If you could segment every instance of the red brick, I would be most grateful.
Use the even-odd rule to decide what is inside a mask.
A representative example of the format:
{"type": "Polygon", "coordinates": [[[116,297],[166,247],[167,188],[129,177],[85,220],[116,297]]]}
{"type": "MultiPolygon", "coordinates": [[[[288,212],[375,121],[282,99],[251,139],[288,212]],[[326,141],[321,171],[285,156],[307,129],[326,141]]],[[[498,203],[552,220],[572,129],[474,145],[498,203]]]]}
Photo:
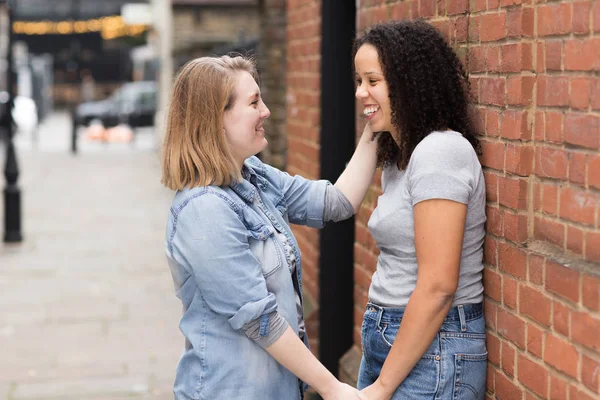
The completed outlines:
{"type": "Polygon", "coordinates": [[[590,2],[573,2],[573,19],[572,23],[573,33],[580,34],[588,33],[591,14],[590,11],[590,2]]]}
{"type": "Polygon", "coordinates": [[[600,189],[600,155],[590,155],[588,163],[588,184],[593,187],[600,189]]]}
{"type": "Polygon", "coordinates": [[[499,302],[500,302],[502,297],[501,293],[502,287],[501,281],[502,283],[501,277],[498,273],[493,270],[489,268],[484,268],[483,275],[483,279],[485,294],[491,298],[499,302]]]}
{"type": "Polygon", "coordinates": [[[493,266],[497,266],[497,241],[490,236],[486,236],[484,243],[484,261],[489,264],[493,266]]]}
{"type": "Polygon", "coordinates": [[[528,281],[536,285],[541,285],[545,282],[543,280],[544,270],[544,262],[545,262],[544,258],[536,255],[531,254],[529,258],[528,271],[528,281]]]}
{"type": "Polygon", "coordinates": [[[513,77],[508,77],[507,82],[507,99],[509,105],[521,105],[526,106],[531,104],[533,96],[533,90],[536,79],[531,76],[517,76],[513,77]]]}
{"type": "Polygon", "coordinates": [[[498,255],[499,269],[514,276],[522,279],[526,279],[527,261],[527,254],[521,249],[499,242],[498,245],[498,255]]]}
{"type": "Polygon", "coordinates": [[[531,128],[527,118],[527,114],[520,110],[505,110],[502,115],[501,129],[500,132],[501,137],[509,139],[514,139],[529,140],[531,137],[531,128]]]}
{"type": "Polygon", "coordinates": [[[597,396],[591,396],[578,389],[574,386],[569,387],[569,399],[572,400],[598,400],[597,396]]]}
{"type": "Polygon", "coordinates": [[[600,4],[596,0],[593,4],[592,16],[593,20],[593,26],[594,32],[600,32],[600,4]]]}
{"type": "Polygon", "coordinates": [[[581,378],[583,384],[594,393],[600,393],[600,362],[585,355],[583,355],[582,359],[581,378]]]}
{"type": "Polygon", "coordinates": [[[511,377],[511,378],[515,376],[514,369],[515,371],[515,349],[511,345],[506,342],[501,342],[501,369],[505,372],[507,376],[511,377]]]}
{"type": "Polygon", "coordinates": [[[574,378],[577,378],[577,368],[579,355],[577,349],[568,342],[554,335],[548,334],[545,339],[545,344],[544,361],[558,370],[574,378]]]}
{"type": "Polygon", "coordinates": [[[538,35],[543,36],[563,34],[569,33],[571,30],[571,4],[567,3],[555,4],[540,6],[537,9],[537,19],[538,35]]]}
{"type": "Polygon", "coordinates": [[[572,182],[577,183],[583,186],[585,184],[586,172],[587,156],[585,153],[575,152],[571,152],[569,155],[569,180],[572,182]]]}
{"type": "Polygon", "coordinates": [[[497,332],[503,337],[512,342],[520,348],[524,350],[526,341],[525,332],[525,322],[516,316],[504,310],[499,309],[498,312],[497,332]]]}
{"type": "Polygon", "coordinates": [[[545,112],[545,125],[546,123],[545,139],[547,142],[558,143],[563,143],[563,125],[564,115],[562,112],[550,111],[545,112]]]}
{"type": "Polygon", "coordinates": [[[505,104],[505,80],[502,78],[489,78],[481,78],[480,83],[480,88],[481,92],[480,95],[481,99],[480,100],[482,104],[502,106],[505,104]]]}
{"type": "Polygon", "coordinates": [[[536,146],[535,163],[535,171],[537,176],[544,177],[562,179],[566,179],[567,177],[568,158],[567,153],[563,150],[558,150],[547,147],[536,146]]]}
{"type": "Polygon", "coordinates": [[[519,145],[507,144],[506,149],[506,172],[522,176],[527,176],[532,173],[533,165],[533,158],[534,153],[533,148],[529,146],[519,145]]]}
{"type": "Polygon", "coordinates": [[[498,177],[499,187],[499,203],[507,207],[520,210],[526,210],[528,198],[528,187],[527,180],[523,179],[513,179],[506,177],[498,177]]]}
{"type": "Polygon", "coordinates": [[[446,11],[448,15],[462,14],[468,11],[468,7],[469,3],[467,0],[448,0],[446,3],[446,11]]]}
{"type": "Polygon", "coordinates": [[[486,323],[486,327],[494,331],[496,330],[497,326],[497,316],[498,308],[493,302],[486,298],[484,300],[484,312],[486,323]]]}
{"type": "Polygon", "coordinates": [[[596,115],[583,114],[579,113],[568,113],[565,118],[564,133],[566,142],[572,144],[589,148],[596,149],[600,148],[600,117],[596,115]]]}
{"type": "Polygon", "coordinates": [[[571,221],[578,222],[582,224],[593,226],[594,224],[595,205],[600,203],[600,198],[592,193],[572,187],[568,188],[563,187],[561,190],[560,199],[560,217],[565,218],[571,221]]]}
{"type": "Polygon", "coordinates": [[[572,400],[598,400],[598,396],[591,396],[578,389],[574,386],[569,387],[569,399],[572,400]]]}
{"type": "Polygon", "coordinates": [[[434,16],[436,7],[435,4],[436,4],[435,0],[420,0],[418,1],[418,5],[419,13],[420,17],[427,17],[434,16]]]}
{"type": "Polygon", "coordinates": [[[570,332],[570,308],[561,303],[556,301],[553,304],[553,326],[555,331],[569,338],[570,332]]]}
{"type": "Polygon", "coordinates": [[[488,361],[496,365],[500,366],[500,349],[501,343],[499,339],[488,331],[486,335],[486,345],[488,353],[488,361]]]}
{"type": "Polygon", "coordinates": [[[520,284],[520,292],[519,309],[521,313],[531,318],[544,326],[549,327],[551,318],[551,300],[537,289],[520,284]]]}
{"type": "Polygon", "coordinates": [[[571,90],[570,103],[571,107],[579,109],[587,109],[590,103],[590,94],[591,82],[588,77],[575,77],[571,79],[571,90]]]}
{"type": "Polygon", "coordinates": [[[537,96],[538,106],[567,106],[569,102],[569,78],[564,76],[549,76],[538,76],[537,96]]]}
{"type": "Polygon", "coordinates": [[[488,232],[493,234],[497,236],[503,236],[504,232],[504,211],[496,207],[486,207],[487,222],[486,226],[488,232]]]}
{"type": "Polygon", "coordinates": [[[600,78],[593,77],[591,83],[591,105],[592,109],[596,110],[600,110],[600,78]]]}
{"type": "Polygon", "coordinates": [[[567,268],[554,262],[548,261],[546,263],[546,288],[551,291],[563,297],[576,303],[579,301],[579,273],[572,269],[567,268]]]}
{"type": "Polygon", "coordinates": [[[484,177],[486,184],[486,198],[488,202],[497,202],[499,197],[498,193],[499,191],[499,187],[498,176],[494,174],[488,172],[484,172],[484,177]]]}
{"type": "Polygon", "coordinates": [[[558,215],[558,186],[551,184],[541,184],[542,196],[542,205],[541,209],[545,212],[554,215],[558,215]]]}
{"type": "Polygon", "coordinates": [[[571,315],[571,334],[574,341],[593,350],[598,351],[600,350],[600,319],[597,318],[586,312],[573,312],[571,315]]]}
{"type": "Polygon", "coordinates": [[[495,137],[499,135],[499,122],[500,116],[498,112],[494,110],[487,110],[486,115],[486,126],[485,124],[486,135],[489,136],[495,137]]]}
{"type": "Polygon", "coordinates": [[[543,348],[543,342],[544,332],[538,328],[533,324],[529,323],[531,324],[527,324],[527,351],[531,354],[539,358],[542,358],[543,348]]]}
{"type": "Polygon", "coordinates": [[[568,382],[561,377],[552,374],[550,385],[550,400],[563,400],[567,399],[568,391],[568,382]]]}
{"type": "Polygon", "coordinates": [[[534,12],[532,8],[516,8],[507,11],[507,36],[510,37],[533,37],[534,17],[534,12]]]}
{"type": "Polygon", "coordinates": [[[544,112],[540,111],[536,111],[535,116],[535,137],[534,135],[535,140],[539,141],[543,141],[544,140],[545,130],[546,130],[545,125],[544,112]]]}
{"type": "Polygon", "coordinates": [[[500,46],[489,46],[486,53],[487,71],[489,72],[499,72],[500,68],[500,46]]]}
{"type": "Polygon", "coordinates": [[[482,165],[484,166],[502,171],[504,168],[505,144],[501,142],[492,142],[481,140],[480,142],[482,150],[482,154],[481,161],[482,165]]]}
{"type": "Polygon", "coordinates": [[[586,249],[585,251],[586,259],[595,262],[600,262],[600,233],[593,232],[589,231],[591,232],[586,232],[586,249]]]}
{"type": "Polygon", "coordinates": [[[559,247],[562,248],[564,247],[564,241],[565,235],[564,228],[564,224],[545,218],[536,217],[534,220],[534,238],[541,240],[546,241],[559,247]]]}
{"type": "Polygon", "coordinates": [[[518,281],[512,278],[507,275],[503,276],[503,283],[502,287],[503,295],[503,301],[505,306],[511,309],[515,310],[517,306],[518,286],[518,281]]]}
{"type": "Polygon", "coordinates": [[[478,42],[480,39],[480,32],[481,16],[477,15],[476,16],[470,15],[469,18],[470,18],[469,29],[469,41],[474,42],[478,42]]]}
{"type": "Polygon", "coordinates": [[[576,227],[572,226],[567,226],[567,230],[566,245],[567,249],[578,255],[583,255],[583,245],[584,235],[582,230],[576,227]]]}
{"type": "MultiPolygon", "coordinates": [[[[495,392],[495,370],[490,363],[487,364],[486,379],[486,390],[487,390],[492,393],[495,392]]],[[[486,394],[485,400],[493,400],[492,398],[487,395],[486,394]]]]}
{"type": "Polygon", "coordinates": [[[495,375],[495,399],[521,399],[523,393],[521,389],[511,380],[506,377],[501,371],[497,371],[495,375]]]}
{"type": "Polygon", "coordinates": [[[482,15],[480,20],[481,26],[485,26],[485,29],[480,30],[479,35],[482,42],[495,41],[506,37],[506,12],[500,12],[496,13],[482,15]]]}
{"type": "Polygon", "coordinates": [[[576,71],[591,71],[600,67],[600,38],[595,38],[591,39],[579,39],[569,40],[565,42],[564,65],[565,70],[576,71]]]}
{"type": "Polygon", "coordinates": [[[596,311],[600,311],[600,277],[589,275],[585,274],[587,275],[583,275],[582,294],[582,301],[584,306],[591,310],[596,311]]]}
{"type": "Polygon", "coordinates": [[[558,71],[562,70],[562,59],[564,51],[563,50],[563,40],[550,40],[545,43],[545,60],[544,69],[550,71],[558,71]]]}
{"type": "Polygon", "coordinates": [[[541,397],[546,397],[547,395],[549,377],[548,372],[544,367],[534,362],[523,355],[519,355],[518,360],[518,380],[529,389],[541,397]]]}
{"type": "Polygon", "coordinates": [[[530,70],[532,66],[532,49],[530,44],[515,43],[513,44],[508,44],[500,46],[501,54],[500,72],[519,72],[523,70],[530,70]]]}
{"type": "Polygon", "coordinates": [[[525,243],[528,238],[528,216],[523,214],[514,214],[508,210],[504,214],[504,235],[506,239],[516,243],[525,243]]]}

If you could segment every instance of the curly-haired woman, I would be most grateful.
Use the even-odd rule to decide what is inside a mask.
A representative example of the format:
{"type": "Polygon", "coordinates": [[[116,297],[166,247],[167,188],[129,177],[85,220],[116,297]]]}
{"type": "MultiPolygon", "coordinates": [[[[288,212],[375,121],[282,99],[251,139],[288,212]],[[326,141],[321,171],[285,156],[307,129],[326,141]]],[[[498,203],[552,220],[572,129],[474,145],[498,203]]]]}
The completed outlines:
{"type": "Polygon", "coordinates": [[[355,42],[356,95],[374,132],[381,132],[378,144],[378,165],[383,168],[382,183],[383,190],[368,225],[380,251],[362,327],[363,355],[359,375],[359,387],[370,400],[389,399],[484,399],[486,364],[485,324],[483,314],[482,265],[485,216],[485,186],[483,173],[477,157],[479,147],[468,111],[468,80],[460,61],[439,32],[423,21],[386,23],[375,26],[355,42]]]}

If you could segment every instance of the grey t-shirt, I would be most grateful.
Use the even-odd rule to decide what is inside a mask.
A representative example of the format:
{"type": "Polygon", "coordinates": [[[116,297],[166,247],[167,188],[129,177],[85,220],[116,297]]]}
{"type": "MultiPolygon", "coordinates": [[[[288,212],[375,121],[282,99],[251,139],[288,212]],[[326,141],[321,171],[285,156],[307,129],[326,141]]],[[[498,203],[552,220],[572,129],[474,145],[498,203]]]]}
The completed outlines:
{"type": "Polygon", "coordinates": [[[482,170],[476,154],[470,143],[459,133],[451,131],[431,133],[417,145],[405,170],[400,171],[395,164],[385,168],[382,174],[382,187],[383,191],[368,223],[368,227],[380,251],[377,266],[369,291],[369,300],[375,304],[388,307],[405,307],[415,288],[417,279],[417,262],[414,238],[414,220],[413,207],[419,202],[430,199],[448,199],[468,205],[462,249],[458,287],[454,297],[453,305],[475,303],[483,301],[482,271],[483,267],[483,245],[485,233],[485,184],[482,170]]]}

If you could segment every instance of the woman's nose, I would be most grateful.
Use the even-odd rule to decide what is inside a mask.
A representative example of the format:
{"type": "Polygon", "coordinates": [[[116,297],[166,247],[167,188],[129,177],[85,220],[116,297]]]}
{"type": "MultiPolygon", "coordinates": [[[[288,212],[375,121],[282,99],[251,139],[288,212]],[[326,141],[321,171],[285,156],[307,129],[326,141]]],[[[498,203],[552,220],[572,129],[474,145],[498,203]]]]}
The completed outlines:
{"type": "Polygon", "coordinates": [[[261,113],[261,117],[264,118],[268,118],[270,115],[271,114],[270,111],[266,105],[266,104],[263,103],[263,109],[261,113]]]}
{"type": "Polygon", "coordinates": [[[368,94],[366,90],[364,89],[362,85],[360,85],[356,87],[355,97],[358,99],[366,97],[368,94]]]}

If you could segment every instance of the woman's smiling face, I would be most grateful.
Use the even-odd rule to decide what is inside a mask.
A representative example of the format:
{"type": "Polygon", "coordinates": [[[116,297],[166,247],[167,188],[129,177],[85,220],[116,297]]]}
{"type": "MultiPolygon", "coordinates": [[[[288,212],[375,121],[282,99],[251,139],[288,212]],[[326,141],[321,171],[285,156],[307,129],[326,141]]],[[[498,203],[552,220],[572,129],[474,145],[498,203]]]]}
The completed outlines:
{"type": "Polygon", "coordinates": [[[259,88],[253,77],[247,71],[242,71],[237,73],[235,86],[233,92],[233,103],[230,108],[225,111],[223,119],[225,134],[233,156],[240,168],[246,158],[255,155],[264,150],[267,146],[267,142],[263,125],[266,118],[270,117],[270,111],[262,100],[259,88]]]}
{"type": "Polygon", "coordinates": [[[370,124],[371,128],[374,132],[387,131],[397,138],[397,131],[394,127],[391,120],[391,111],[388,87],[379,59],[378,53],[375,47],[369,44],[364,44],[358,49],[354,60],[357,85],[355,96],[363,105],[363,112],[370,124]]]}

